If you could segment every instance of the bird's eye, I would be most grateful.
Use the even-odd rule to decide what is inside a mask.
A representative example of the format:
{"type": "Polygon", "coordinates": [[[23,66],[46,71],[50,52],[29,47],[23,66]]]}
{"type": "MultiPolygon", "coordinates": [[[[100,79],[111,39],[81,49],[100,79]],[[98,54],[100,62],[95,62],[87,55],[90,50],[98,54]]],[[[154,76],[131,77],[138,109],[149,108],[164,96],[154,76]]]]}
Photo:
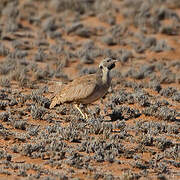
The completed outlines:
{"type": "Polygon", "coordinates": [[[100,69],[103,69],[103,67],[104,66],[100,65],[100,69]]]}
{"type": "Polygon", "coordinates": [[[107,62],[110,62],[111,59],[108,59],[107,62]]]}

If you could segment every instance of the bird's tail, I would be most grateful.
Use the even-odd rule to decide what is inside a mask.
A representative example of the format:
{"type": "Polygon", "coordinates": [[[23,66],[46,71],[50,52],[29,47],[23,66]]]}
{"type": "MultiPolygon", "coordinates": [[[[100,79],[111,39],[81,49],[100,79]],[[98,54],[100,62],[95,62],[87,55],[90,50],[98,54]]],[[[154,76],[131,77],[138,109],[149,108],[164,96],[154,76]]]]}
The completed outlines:
{"type": "Polygon", "coordinates": [[[49,107],[50,109],[54,108],[57,104],[61,104],[62,102],[61,101],[61,97],[57,96],[55,96],[52,100],[52,101],[49,107]]]}
{"type": "Polygon", "coordinates": [[[50,106],[48,107],[51,109],[55,107],[56,103],[55,102],[51,102],[50,106]]]}
{"type": "Polygon", "coordinates": [[[57,98],[55,96],[52,100],[52,101],[49,107],[51,109],[55,107],[57,103],[57,98]]]}

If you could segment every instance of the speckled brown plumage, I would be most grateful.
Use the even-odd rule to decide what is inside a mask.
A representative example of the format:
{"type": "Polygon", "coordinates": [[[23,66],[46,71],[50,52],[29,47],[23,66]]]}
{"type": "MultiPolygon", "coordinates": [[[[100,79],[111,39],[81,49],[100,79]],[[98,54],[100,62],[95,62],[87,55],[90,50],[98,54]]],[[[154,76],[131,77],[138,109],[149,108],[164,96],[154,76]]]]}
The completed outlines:
{"type": "Polygon", "coordinates": [[[109,76],[109,72],[115,65],[115,61],[110,58],[106,58],[100,63],[99,68],[96,74],[85,75],[78,78],[63,87],[60,92],[56,94],[51,103],[50,108],[52,108],[57,105],[60,104],[67,102],[73,102],[77,103],[88,104],[93,102],[105,95],[110,85],[111,80],[109,76]]]}

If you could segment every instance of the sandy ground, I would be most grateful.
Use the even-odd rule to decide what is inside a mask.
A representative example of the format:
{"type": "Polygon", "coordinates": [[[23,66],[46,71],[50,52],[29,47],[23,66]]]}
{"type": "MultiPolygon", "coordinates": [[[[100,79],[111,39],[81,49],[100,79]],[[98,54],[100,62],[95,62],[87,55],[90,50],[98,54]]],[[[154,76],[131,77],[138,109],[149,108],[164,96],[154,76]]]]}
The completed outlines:
{"type": "Polygon", "coordinates": [[[132,180],[136,179],[161,180],[171,179],[176,180],[180,179],[180,52],[180,0],[136,0],[59,0],[1,0],[0,7],[0,179],[42,179],[46,180],[61,179],[81,179],[132,180]],[[53,109],[49,109],[51,98],[60,90],[62,86],[75,78],[82,75],[96,72],[100,61],[107,56],[119,60],[111,73],[112,79],[112,85],[105,97],[87,106],[88,119],[83,119],[73,104],[63,104],[53,109]]]}

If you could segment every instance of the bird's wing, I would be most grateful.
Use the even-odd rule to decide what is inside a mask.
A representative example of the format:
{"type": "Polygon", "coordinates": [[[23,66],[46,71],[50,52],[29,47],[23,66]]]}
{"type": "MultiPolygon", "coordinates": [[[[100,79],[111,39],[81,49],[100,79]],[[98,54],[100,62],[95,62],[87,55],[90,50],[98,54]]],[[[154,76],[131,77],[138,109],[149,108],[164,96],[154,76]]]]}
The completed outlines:
{"type": "Polygon", "coordinates": [[[96,87],[96,76],[95,74],[92,74],[88,75],[80,77],[69,83],[61,89],[61,91],[56,94],[54,98],[53,98],[51,103],[50,108],[52,108],[58,104],[60,104],[66,102],[70,102],[75,101],[77,102],[81,100],[82,99],[86,98],[91,95],[94,91],[96,87]]]}

